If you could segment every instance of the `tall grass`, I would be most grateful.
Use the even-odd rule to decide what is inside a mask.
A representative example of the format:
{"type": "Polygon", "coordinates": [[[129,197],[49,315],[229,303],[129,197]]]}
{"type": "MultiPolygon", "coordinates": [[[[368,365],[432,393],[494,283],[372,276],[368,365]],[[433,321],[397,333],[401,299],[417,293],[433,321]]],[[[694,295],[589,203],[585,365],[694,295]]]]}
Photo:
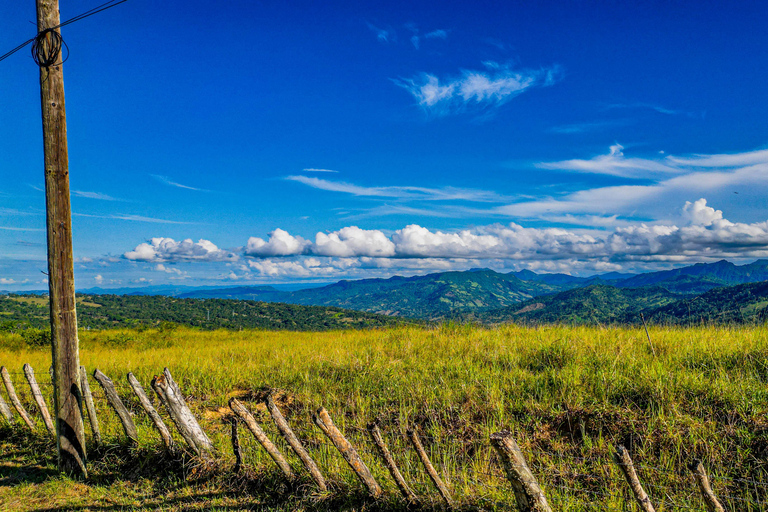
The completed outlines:
{"type": "MultiPolygon", "coordinates": [[[[417,426],[432,460],[463,507],[492,509],[514,501],[487,440],[492,431],[511,429],[556,510],[631,510],[629,493],[610,456],[617,443],[628,447],[657,510],[675,510],[682,506],[705,510],[685,465],[694,456],[701,458],[712,475],[714,490],[731,510],[768,510],[768,452],[768,330],[761,328],[651,328],[655,356],[641,329],[548,326],[535,328],[508,326],[491,329],[451,323],[434,328],[406,327],[379,330],[312,333],[253,331],[200,331],[182,329],[81,332],[81,365],[109,374],[135,412],[143,448],[160,450],[160,441],[132,395],[124,376],[131,370],[147,388],[152,376],[168,366],[224,459],[232,458],[227,425],[222,421],[228,398],[236,395],[254,411],[270,436],[290,455],[259,400],[265,388],[278,390],[279,403],[338,494],[359,493],[361,486],[308,416],[323,404],[387,490],[392,507],[399,503],[396,491],[364,431],[366,423],[378,417],[392,451],[418,495],[438,498],[403,434],[407,426],[417,426]]],[[[41,374],[50,366],[50,351],[28,346],[14,334],[0,337],[0,364],[17,371],[28,362],[41,374]]],[[[270,458],[242,431],[246,465],[264,474],[273,470],[270,458]]],[[[123,435],[117,419],[97,393],[99,415],[107,441],[117,444],[123,435]]]]}

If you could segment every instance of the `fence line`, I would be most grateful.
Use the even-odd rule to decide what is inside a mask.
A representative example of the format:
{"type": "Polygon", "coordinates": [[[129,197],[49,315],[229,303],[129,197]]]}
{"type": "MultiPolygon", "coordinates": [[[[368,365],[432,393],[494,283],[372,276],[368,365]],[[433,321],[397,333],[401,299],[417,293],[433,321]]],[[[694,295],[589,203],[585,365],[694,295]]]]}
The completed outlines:
{"type": "MultiPolygon", "coordinates": [[[[385,437],[413,447],[444,503],[450,508],[454,503],[449,487],[456,488],[457,484],[496,490],[505,485],[505,479],[511,484],[519,510],[534,512],[548,512],[550,508],[542,490],[557,489],[571,495],[586,495],[599,500],[627,498],[627,491],[612,493],[596,489],[563,484],[563,480],[583,479],[604,486],[606,479],[616,478],[615,466],[606,461],[607,457],[573,455],[532,448],[523,450],[531,455],[573,460],[593,464],[606,471],[602,474],[551,468],[529,467],[522,453],[509,432],[492,433],[489,444],[479,439],[459,439],[426,435],[407,425],[394,424],[395,429],[385,429],[379,421],[375,426],[380,440],[386,446],[385,437]],[[461,473],[448,478],[449,486],[441,479],[423,447],[422,441],[438,445],[443,443],[487,450],[488,469],[469,468],[470,478],[461,473]],[[506,471],[506,477],[500,466],[492,467],[493,461],[500,458],[506,471]],[[534,474],[545,478],[540,487],[534,474]],[[498,456],[494,458],[492,448],[496,448],[498,456]]],[[[380,497],[383,492],[354,447],[331,421],[327,411],[321,407],[313,419],[321,431],[298,425],[289,426],[270,394],[265,401],[276,431],[301,459],[322,492],[326,490],[325,481],[318,467],[295,434],[313,442],[324,433],[366,486],[372,499],[380,497]]],[[[653,504],[675,509],[698,510],[702,508],[678,502],[670,496],[680,494],[683,483],[680,479],[686,472],[651,465],[633,463],[627,451],[618,447],[615,464],[626,476],[637,503],[647,512],[655,512],[653,504]],[[679,485],[665,485],[654,482],[641,482],[635,469],[675,476],[679,485]],[[650,495],[644,493],[643,486],[650,490],[650,495]]],[[[114,381],[96,369],[94,376],[103,389],[91,394],[93,398],[107,402],[118,412],[118,403],[125,409],[116,413],[123,420],[141,412],[153,423],[168,451],[178,450],[160,416],[151,404],[136,377],[129,373],[127,385],[119,381],[122,400],[114,381]],[[122,399],[136,412],[129,412],[122,399]],[[131,388],[136,396],[126,392],[131,388]]],[[[187,405],[181,391],[166,368],[162,376],[152,380],[152,388],[183,438],[198,436],[187,442],[196,455],[220,457],[187,405]],[[198,428],[194,435],[184,430],[198,428]]],[[[32,396],[37,407],[30,409],[45,419],[45,397],[39,386],[49,390],[51,382],[35,383],[32,368],[25,364],[23,372],[10,372],[4,367],[0,368],[7,393],[16,413],[34,433],[39,429],[16,395],[11,376],[26,376],[30,390],[18,393],[23,397],[32,396]]],[[[693,461],[687,469],[695,476],[687,479],[690,485],[694,479],[699,486],[700,500],[710,512],[724,511],[720,500],[733,506],[734,502],[760,507],[768,507],[768,501],[725,493],[716,497],[709,484],[702,486],[693,461]]],[[[230,403],[232,414],[223,419],[232,432],[234,455],[240,455],[242,450],[237,432],[238,425],[242,420],[256,436],[248,417],[252,420],[263,438],[256,437],[263,448],[271,442],[244,405],[233,399],[230,403]]],[[[718,482],[726,490],[732,490],[734,485],[743,484],[756,487],[744,491],[748,494],[766,492],[768,481],[706,474],[700,462],[696,467],[706,481],[718,482]]],[[[411,504],[433,502],[437,497],[415,495],[400,474],[400,481],[390,467],[395,459],[388,460],[382,451],[370,450],[369,458],[378,452],[380,462],[386,467],[406,500],[411,504]]],[[[343,427],[348,437],[359,444],[380,446],[371,429],[349,424],[343,427]]],[[[89,415],[95,442],[101,443],[95,409],[89,415]]],[[[5,407],[1,416],[14,429],[17,424],[10,409],[5,407]]],[[[134,426],[131,433],[123,421],[126,436],[134,443],[138,443],[138,433],[134,426]]],[[[689,502],[695,500],[697,489],[691,484],[683,499],[689,502]]],[[[292,482],[293,476],[289,465],[282,466],[274,459],[292,482]]],[[[83,367],[83,380],[86,385],[89,381],[83,367]]],[[[237,470],[242,464],[242,459],[238,457],[237,470]]]]}

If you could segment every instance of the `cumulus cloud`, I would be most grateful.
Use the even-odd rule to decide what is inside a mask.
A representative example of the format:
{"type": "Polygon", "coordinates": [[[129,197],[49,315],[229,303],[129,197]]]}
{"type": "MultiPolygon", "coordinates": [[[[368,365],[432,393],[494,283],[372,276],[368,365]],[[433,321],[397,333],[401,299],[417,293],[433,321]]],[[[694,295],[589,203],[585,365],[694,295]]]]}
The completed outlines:
{"type": "Polygon", "coordinates": [[[489,61],[483,63],[486,69],[481,71],[473,70],[462,70],[460,76],[441,79],[433,74],[423,73],[413,78],[403,78],[395,80],[396,84],[409,92],[417,101],[420,106],[431,112],[442,114],[459,112],[468,107],[490,108],[502,105],[532,87],[553,85],[559,78],[561,74],[559,66],[534,70],[517,70],[508,65],[489,61]]]}
{"type": "Polygon", "coordinates": [[[610,231],[554,228],[527,228],[515,223],[482,226],[453,232],[433,230],[412,223],[388,236],[379,230],[363,230],[353,225],[331,233],[317,233],[314,244],[279,229],[274,231],[268,243],[258,238],[260,245],[250,243],[245,254],[266,259],[249,261],[250,266],[267,275],[281,275],[285,273],[313,275],[325,268],[339,268],[318,257],[328,257],[346,261],[358,261],[360,265],[375,263],[378,268],[384,266],[386,261],[409,259],[422,260],[492,260],[525,262],[567,260],[571,266],[575,260],[617,264],[627,261],[697,261],[702,258],[743,257],[768,257],[768,221],[755,223],[736,223],[725,219],[722,212],[713,208],[702,198],[692,203],[686,202],[679,214],[680,223],[627,223],[610,231]],[[302,260],[292,259],[278,260],[275,256],[300,256],[313,256],[302,260]],[[274,249],[260,250],[268,245],[274,249]]]}
{"type": "Polygon", "coordinates": [[[302,254],[310,243],[302,238],[297,236],[293,236],[284,230],[278,228],[269,234],[269,239],[266,241],[257,237],[249,237],[244,253],[249,256],[265,257],[276,256],[289,256],[302,254]]]}
{"type": "Polygon", "coordinates": [[[239,258],[236,254],[220,249],[210,241],[202,239],[195,243],[190,238],[178,242],[171,238],[157,237],[147,242],[140,244],[132,251],[127,252],[123,255],[126,259],[135,261],[156,262],[183,261],[234,261],[239,258]]]}

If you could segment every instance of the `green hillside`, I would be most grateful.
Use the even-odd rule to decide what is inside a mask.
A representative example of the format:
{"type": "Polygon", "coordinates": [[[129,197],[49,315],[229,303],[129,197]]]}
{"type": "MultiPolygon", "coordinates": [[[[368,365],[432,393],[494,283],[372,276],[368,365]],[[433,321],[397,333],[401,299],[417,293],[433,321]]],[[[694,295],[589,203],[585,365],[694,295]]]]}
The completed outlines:
{"type": "MultiPolygon", "coordinates": [[[[208,329],[236,329],[255,328],[302,331],[307,330],[315,331],[333,329],[389,326],[402,323],[399,319],[385,316],[337,308],[223,299],[184,299],[160,296],[79,295],[77,303],[78,324],[81,329],[98,329],[126,327],[155,326],[166,322],[208,329]]],[[[0,296],[0,326],[5,330],[16,330],[28,327],[47,329],[49,316],[47,296],[27,295],[0,296]]]]}

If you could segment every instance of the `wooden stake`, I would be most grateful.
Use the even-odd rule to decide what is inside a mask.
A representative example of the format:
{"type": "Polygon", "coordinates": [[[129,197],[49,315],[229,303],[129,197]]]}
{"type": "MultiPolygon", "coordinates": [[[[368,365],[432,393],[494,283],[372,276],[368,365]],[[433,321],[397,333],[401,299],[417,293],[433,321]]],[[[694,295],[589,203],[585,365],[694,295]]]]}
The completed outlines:
{"type": "Polygon", "coordinates": [[[312,418],[315,423],[332,442],[358,477],[367,488],[371,496],[375,498],[379,497],[382,493],[381,488],[355,449],[343,435],[334,424],[330,416],[324,407],[320,407],[312,418]]]}
{"type": "Polygon", "coordinates": [[[231,439],[233,448],[233,452],[235,456],[236,460],[235,465],[233,469],[234,473],[239,473],[242,465],[242,452],[241,447],[239,442],[238,425],[238,421],[236,417],[230,417],[231,429],[231,439]]]}
{"type": "Polygon", "coordinates": [[[428,474],[437,488],[441,496],[449,508],[453,508],[453,501],[447,488],[439,476],[426,453],[421,443],[417,433],[414,429],[408,429],[407,434],[411,442],[418,454],[428,474]]]}
{"type": "MultiPolygon", "coordinates": [[[[48,67],[41,67],[39,71],[41,98],[44,151],[50,316],[54,373],[54,406],[56,418],[57,442],[59,453],[58,463],[60,471],[79,472],[85,477],[87,473],[85,466],[86,456],[79,373],[79,359],[73,262],[67,136],[62,61],[60,55],[56,63],[48,67]]],[[[60,24],[58,0],[36,0],[38,33],[60,24]]],[[[42,45],[43,50],[50,52],[53,39],[49,32],[42,45]]]]}
{"type": "Polygon", "coordinates": [[[702,462],[698,459],[693,459],[688,467],[692,472],[709,512],[724,512],[724,508],[715,495],[710,485],[709,479],[703,466],[702,462]]]}
{"type": "Polygon", "coordinates": [[[12,413],[8,405],[0,393],[0,412],[10,425],[13,425],[14,421],[12,413]]]}
{"type": "Polygon", "coordinates": [[[231,398],[229,402],[230,408],[236,415],[242,419],[248,429],[267,452],[284,474],[289,481],[294,480],[295,476],[290,466],[278,448],[274,445],[249,411],[235,398],[231,398]]]}
{"type": "Polygon", "coordinates": [[[26,378],[30,387],[31,392],[39,410],[41,416],[47,429],[52,436],[56,436],[54,425],[50,415],[46,404],[40,389],[36,381],[33,369],[29,364],[24,364],[23,369],[26,378]]]}
{"type": "Polygon", "coordinates": [[[152,405],[143,388],[135,376],[130,371],[127,375],[128,382],[139,399],[140,403],[158,431],[162,439],[167,451],[172,451],[174,447],[174,443],[169,430],[158,413],[152,405]]]}
{"type": "Polygon", "coordinates": [[[305,467],[322,492],[327,491],[327,486],[323,477],[319,469],[314,461],[298,439],[281,413],[270,395],[267,397],[266,404],[269,411],[277,427],[292,449],[302,462],[305,467]]]}
{"type": "Polygon", "coordinates": [[[173,379],[167,367],[162,374],[153,378],[151,385],[166,407],[169,414],[181,435],[198,456],[208,458],[214,450],[214,446],[197,421],[188,406],[179,387],[173,379]]]}
{"type": "Polygon", "coordinates": [[[632,461],[627,450],[623,446],[619,445],[614,456],[617,463],[621,469],[627,481],[640,508],[645,512],[656,512],[647,494],[641,485],[636,472],[632,461]]]}
{"type": "Polygon", "coordinates": [[[87,373],[85,367],[81,366],[80,369],[80,374],[81,388],[86,406],[92,431],[96,445],[100,445],[102,441],[95,407],[88,380],[87,373]]]}
{"type": "Polygon", "coordinates": [[[515,494],[517,509],[521,512],[552,512],[550,508],[536,478],[532,473],[518,445],[509,431],[502,431],[491,434],[490,439],[491,443],[498,453],[504,467],[508,479],[512,485],[515,494]]]}
{"type": "Polygon", "coordinates": [[[29,429],[33,430],[36,425],[21,403],[17,395],[9,374],[6,368],[4,366],[0,368],[0,373],[11,402],[17,412],[29,429]]]}
{"type": "Polygon", "coordinates": [[[384,440],[377,423],[373,422],[368,425],[368,430],[386,466],[404,498],[410,505],[414,505],[418,504],[418,498],[406,483],[395,462],[384,440]]]}
{"type": "Polygon", "coordinates": [[[118,395],[113,382],[110,378],[97,369],[95,369],[93,376],[99,382],[105,393],[107,400],[120,418],[125,433],[133,445],[138,445],[138,434],[130,413],[118,395]]]}

